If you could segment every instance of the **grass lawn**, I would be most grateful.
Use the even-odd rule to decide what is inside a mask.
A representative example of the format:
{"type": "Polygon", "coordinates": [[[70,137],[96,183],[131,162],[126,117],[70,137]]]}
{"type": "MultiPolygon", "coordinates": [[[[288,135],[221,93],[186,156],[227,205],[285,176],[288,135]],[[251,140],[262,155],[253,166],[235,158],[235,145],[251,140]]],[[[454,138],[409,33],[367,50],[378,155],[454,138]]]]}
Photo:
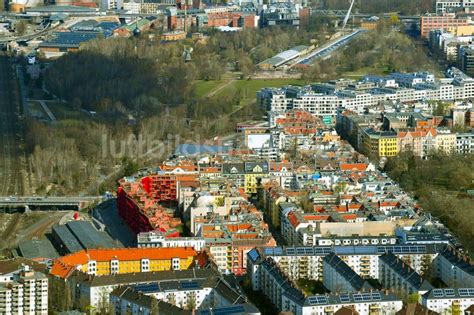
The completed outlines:
{"type": "Polygon", "coordinates": [[[305,279],[298,279],[297,282],[298,287],[303,290],[306,294],[311,295],[328,293],[326,289],[320,281],[305,279]]]}
{"type": "Polygon", "coordinates": [[[82,119],[87,117],[85,113],[84,113],[79,110],[75,110],[70,107],[69,108],[69,104],[60,102],[48,102],[46,103],[48,107],[58,120],[65,119],[82,119]]]}
{"type": "Polygon", "coordinates": [[[252,79],[250,80],[237,80],[230,85],[220,91],[216,95],[224,95],[224,93],[233,93],[236,91],[240,91],[241,95],[241,105],[245,105],[250,103],[256,100],[256,93],[263,88],[268,87],[281,87],[287,85],[305,85],[304,81],[299,79],[252,79]]]}
{"type": "Polygon", "coordinates": [[[197,98],[201,98],[205,96],[212,91],[218,88],[220,85],[225,84],[225,80],[212,80],[208,81],[202,80],[196,80],[195,82],[196,86],[196,90],[195,93],[197,98]]]}
{"type": "Polygon", "coordinates": [[[364,76],[367,75],[385,75],[387,74],[384,69],[379,68],[375,67],[365,67],[367,68],[362,68],[355,71],[347,72],[344,73],[340,76],[352,79],[359,79],[364,76]]]}

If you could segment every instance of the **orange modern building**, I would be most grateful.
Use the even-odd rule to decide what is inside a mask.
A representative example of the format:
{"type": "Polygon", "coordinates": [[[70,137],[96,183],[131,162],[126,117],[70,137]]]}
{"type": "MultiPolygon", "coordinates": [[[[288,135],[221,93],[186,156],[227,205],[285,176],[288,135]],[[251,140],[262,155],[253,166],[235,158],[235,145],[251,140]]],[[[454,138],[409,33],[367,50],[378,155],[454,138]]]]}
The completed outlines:
{"type": "Polygon", "coordinates": [[[468,22],[467,18],[458,18],[452,14],[446,15],[425,15],[420,17],[420,23],[421,37],[426,38],[431,30],[440,29],[445,30],[456,27],[461,26],[467,26],[468,22]]]}
{"type": "Polygon", "coordinates": [[[67,278],[73,271],[77,270],[92,275],[104,275],[123,274],[141,272],[146,272],[176,270],[185,270],[193,267],[197,258],[198,253],[191,247],[182,247],[180,248],[133,248],[111,249],[98,249],[84,250],[68,255],[59,258],[54,261],[50,273],[51,275],[62,278],[67,278]]]}

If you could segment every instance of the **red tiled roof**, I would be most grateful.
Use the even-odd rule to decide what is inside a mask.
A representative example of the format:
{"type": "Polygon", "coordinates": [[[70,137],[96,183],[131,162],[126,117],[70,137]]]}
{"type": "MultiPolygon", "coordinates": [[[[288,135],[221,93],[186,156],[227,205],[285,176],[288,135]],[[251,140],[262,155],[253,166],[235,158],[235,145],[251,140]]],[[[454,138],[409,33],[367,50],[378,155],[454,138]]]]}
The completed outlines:
{"type": "Polygon", "coordinates": [[[344,171],[355,171],[353,170],[360,171],[364,171],[367,169],[368,165],[369,164],[363,163],[342,163],[340,166],[341,170],[344,171]]]}
{"type": "Polygon", "coordinates": [[[65,277],[69,273],[78,265],[84,265],[90,261],[105,262],[115,259],[122,261],[134,261],[146,258],[153,260],[165,260],[175,258],[185,259],[191,256],[194,257],[198,254],[192,247],[182,247],[180,248],[132,248],[110,249],[96,249],[84,250],[56,259],[51,270],[51,274],[61,277],[65,277]]]}

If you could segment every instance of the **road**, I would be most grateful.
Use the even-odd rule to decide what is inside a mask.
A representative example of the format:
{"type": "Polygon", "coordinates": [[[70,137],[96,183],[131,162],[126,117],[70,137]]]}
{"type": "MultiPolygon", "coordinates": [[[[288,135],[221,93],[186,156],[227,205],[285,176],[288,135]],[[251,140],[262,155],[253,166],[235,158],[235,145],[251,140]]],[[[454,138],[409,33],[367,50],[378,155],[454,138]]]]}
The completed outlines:
{"type": "Polygon", "coordinates": [[[20,108],[19,93],[14,70],[9,59],[0,55],[0,195],[6,196],[15,195],[23,195],[25,192],[24,182],[25,176],[25,171],[22,165],[22,161],[25,161],[25,157],[21,143],[22,128],[19,119],[20,108]]]}

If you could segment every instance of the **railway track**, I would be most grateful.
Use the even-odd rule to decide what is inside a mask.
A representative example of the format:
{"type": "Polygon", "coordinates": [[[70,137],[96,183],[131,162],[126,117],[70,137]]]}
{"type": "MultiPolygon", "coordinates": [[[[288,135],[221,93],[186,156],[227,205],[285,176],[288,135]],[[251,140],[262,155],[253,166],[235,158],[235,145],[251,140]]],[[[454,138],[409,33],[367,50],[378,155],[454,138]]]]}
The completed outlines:
{"type": "Polygon", "coordinates": [[[22,216],[20,213],[17,213],[12,215],[12,217],[8,223],[8,225],[5,230],[1,235],[0,246],[2,249],[7,247],[10,243],[16,236],[15,234],[17,230],[17,228],[21,220],[22,216]]]}
{"type": "Polygon", "coordinates": [[[22,132],[21,122],[19,119],[21,105],[19,95],[18,86],[13,66],[8,58],[4,56],[0,56],[0,195],[6,196],[15,195],[23,196],[25,192],[24,181],[25,168],[21,165],[25,157],[21,144],[22,140],[22,132]]]}

